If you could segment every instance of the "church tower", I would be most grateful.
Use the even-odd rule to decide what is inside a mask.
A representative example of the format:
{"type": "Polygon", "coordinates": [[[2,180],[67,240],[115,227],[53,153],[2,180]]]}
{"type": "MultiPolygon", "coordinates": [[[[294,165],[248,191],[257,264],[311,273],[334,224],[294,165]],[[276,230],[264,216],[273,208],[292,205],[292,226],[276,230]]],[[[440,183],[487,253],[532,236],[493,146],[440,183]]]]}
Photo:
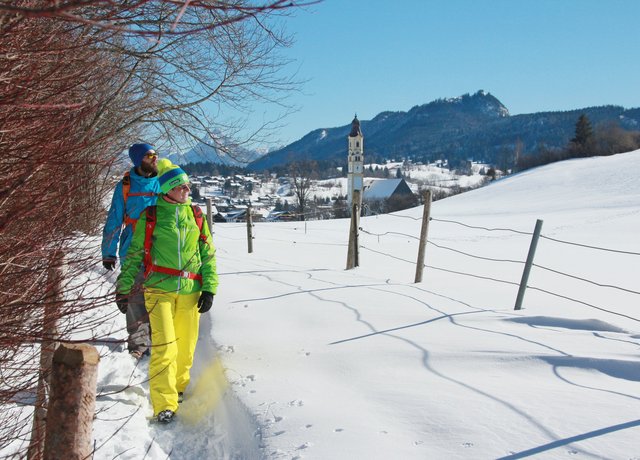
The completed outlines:
{"type": "Polygon", "coordinates": [[[361,130],[359,121],[356,114],[351,124],[351,131],[348,137],[348,200],[349,208],[351,210],[353,193],[356,190],[360,192],[360,201],[362,201],[364,166],[363,141],[363,136],[361,130]]]}

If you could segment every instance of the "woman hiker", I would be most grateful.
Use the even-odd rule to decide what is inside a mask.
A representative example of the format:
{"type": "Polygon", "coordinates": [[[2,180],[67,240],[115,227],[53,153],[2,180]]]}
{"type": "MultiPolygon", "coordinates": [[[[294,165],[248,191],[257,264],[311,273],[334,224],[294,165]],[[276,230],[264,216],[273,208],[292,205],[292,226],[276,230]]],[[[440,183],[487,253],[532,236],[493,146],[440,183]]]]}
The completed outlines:
{"type": "Polygon", "coordinates": [[[150,395],[155,417],[158,422],[170,422],[178,409],[178,405],[189,382],[198,334],[199,316],[211,308],[218,284],[215,253],[210,231],[200,209],[191,205],[189,179],[183,170],[166,159],[160,159],[158,163],[158,180],[161,192],[156,205],[148,207],[140,216],[123,266],[117,281],[116,303],[125,306],[141,263],[145,265],[145,303],[149,316],[152,334],[152,341],[149,369],[150,395]]]}

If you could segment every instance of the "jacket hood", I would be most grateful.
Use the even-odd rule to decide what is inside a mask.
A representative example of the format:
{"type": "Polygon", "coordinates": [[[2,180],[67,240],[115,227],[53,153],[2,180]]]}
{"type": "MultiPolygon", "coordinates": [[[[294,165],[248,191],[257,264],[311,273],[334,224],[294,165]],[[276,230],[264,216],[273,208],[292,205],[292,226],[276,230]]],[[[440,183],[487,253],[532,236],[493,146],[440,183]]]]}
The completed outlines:
{"type": "Polygon", "coordinates": [[[135,182],[141,184],[148,184],[153,182],[157,182],[158,178],[157,174],[153,176],[149,177],[145,177],[138,174],[135,167],[130,168],[130,178],[132,182],[135,182]]]}

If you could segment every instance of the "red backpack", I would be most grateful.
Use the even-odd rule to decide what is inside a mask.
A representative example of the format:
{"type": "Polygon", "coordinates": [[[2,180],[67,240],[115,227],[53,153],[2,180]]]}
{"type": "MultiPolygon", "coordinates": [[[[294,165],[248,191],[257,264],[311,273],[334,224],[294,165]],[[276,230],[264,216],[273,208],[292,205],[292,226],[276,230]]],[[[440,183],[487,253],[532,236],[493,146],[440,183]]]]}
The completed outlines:
{"type": "MultiPolygon", "coordinates": [[[[154,272],[196,280],[202,283],[202,275],[186,271],[165,267],[157,266],[152,263],[151,252],[153,243],[152,238],[156,223],[156,205],[146,207],[146,221],[144,247],[144,264],[145,268],[144,277],[147,278],[150,273],[154,272]]],[[[191,206],[195,220],[200,232],[199,238],[203,243],[207,243],[207,238],[203,231],[204,218],[203,213],[200,207],[192,204],[191,206]]]]}
{"type": "Polygon", "coordinates": [[[156,193],[152,192],[138,192],[130,193],[131,183],[130,173],[128,170],[124,175],[122,181],[122,185],[123,199],[124,203],[123,208],[124,212],[123,223],[125,227],[128,225],[132,225],[132,232],[134,232],[136,224],[138,219],[131,218],[127,213],[126,204],[129,196],[156,196],[156,193]]]}

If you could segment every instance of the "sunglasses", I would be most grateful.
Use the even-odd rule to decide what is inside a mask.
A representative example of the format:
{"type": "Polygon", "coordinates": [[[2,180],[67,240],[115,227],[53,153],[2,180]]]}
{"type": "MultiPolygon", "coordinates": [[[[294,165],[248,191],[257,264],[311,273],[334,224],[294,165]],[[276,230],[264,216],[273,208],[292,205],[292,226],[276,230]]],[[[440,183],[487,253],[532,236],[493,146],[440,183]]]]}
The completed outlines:
{"type": "Polygon", "coordinates": [[[158,154],[154,152],[152,153],[150,152],[145,155],[145,158],[150,158],[148,159],[157,158],[158,156],[158,154]]]}

